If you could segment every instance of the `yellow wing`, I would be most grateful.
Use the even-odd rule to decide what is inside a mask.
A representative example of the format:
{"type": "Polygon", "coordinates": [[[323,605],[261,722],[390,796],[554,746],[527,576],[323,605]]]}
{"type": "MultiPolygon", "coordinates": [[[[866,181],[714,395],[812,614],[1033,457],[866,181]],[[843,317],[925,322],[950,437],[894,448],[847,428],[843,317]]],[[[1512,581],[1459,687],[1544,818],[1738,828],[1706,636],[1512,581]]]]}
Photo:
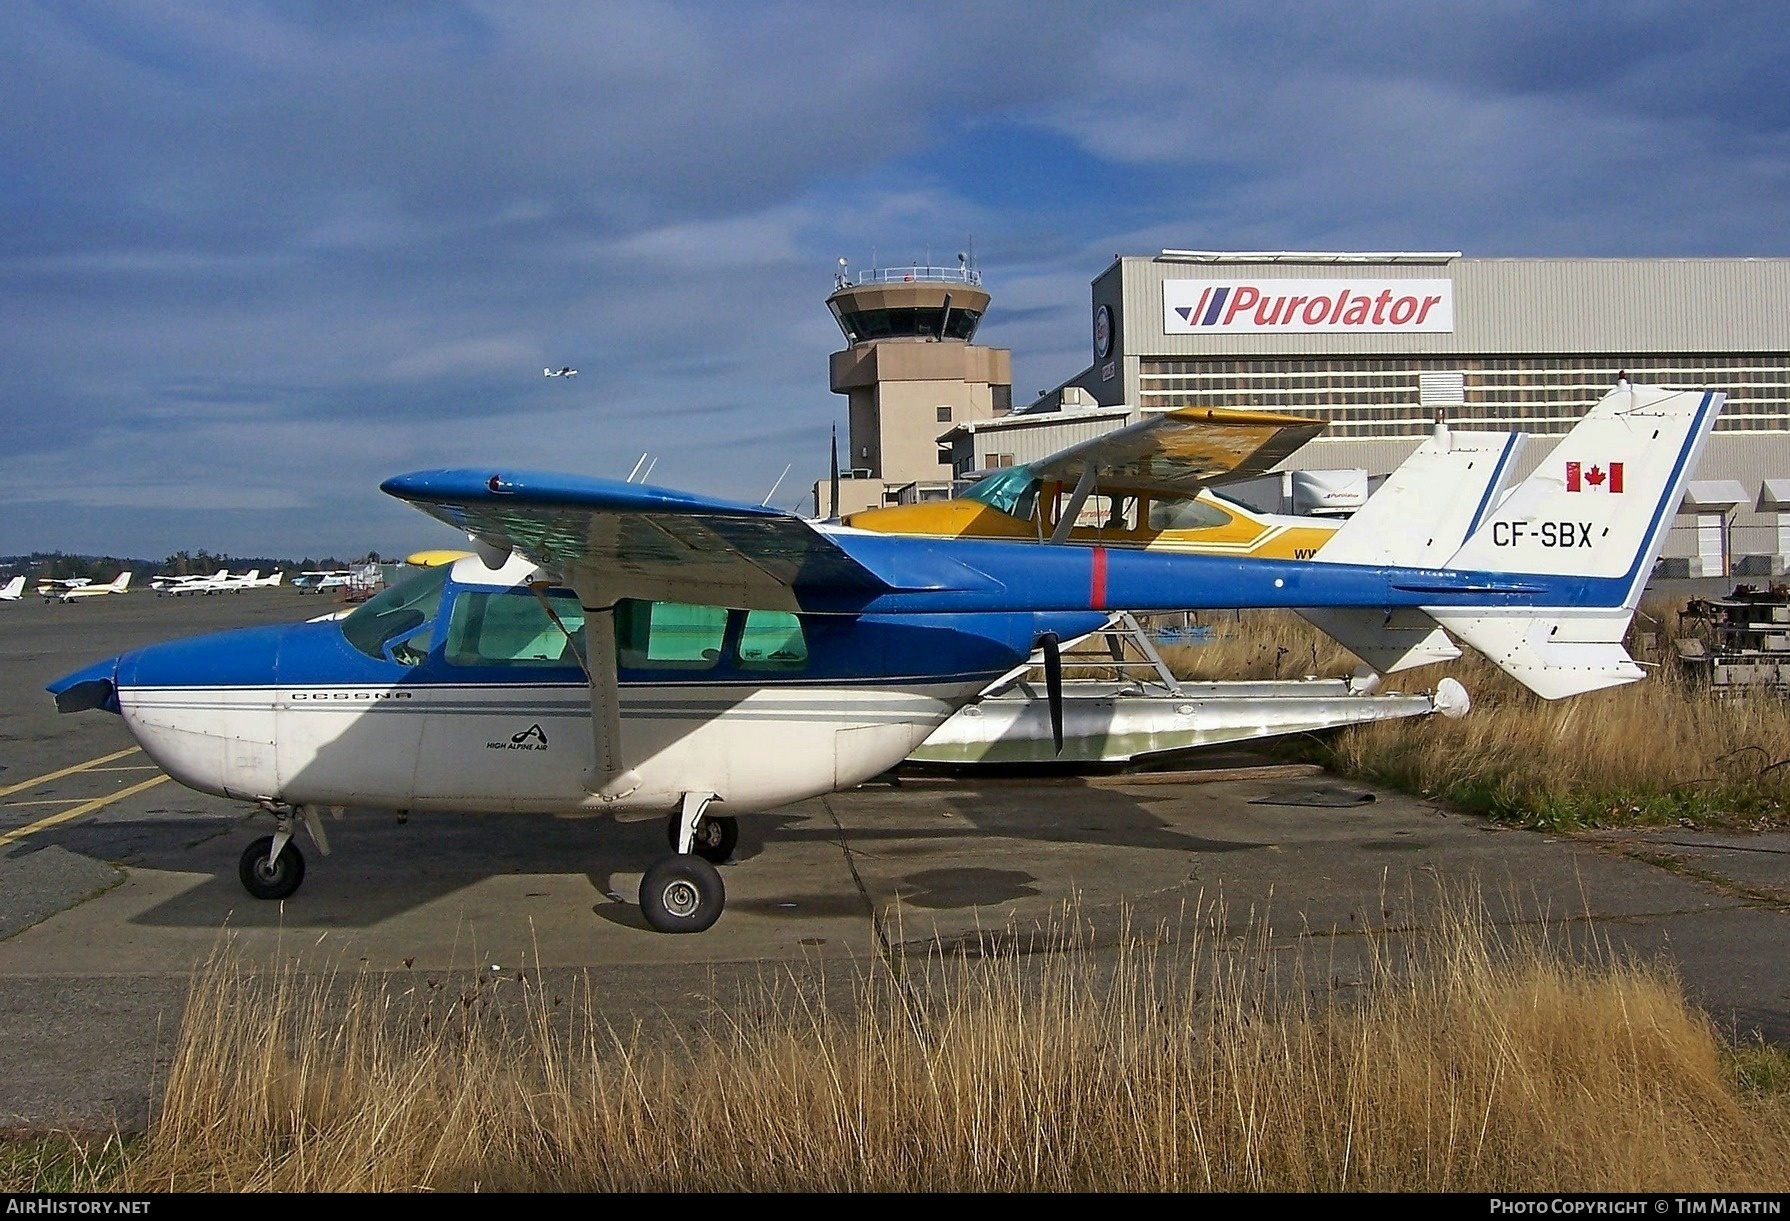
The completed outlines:
{"type": "Polygon", "coordinates": [[[1267,472],[1325,429],[1325,420],[1290,415],[1217,408],[1185,408],[1157,415],[1067,448],[1030,466],[1045,481],[1073,487],[1090,464],[1095,468],[1098,487],[1189,494],[1206,485],[1252,477],[1267,472]]]}

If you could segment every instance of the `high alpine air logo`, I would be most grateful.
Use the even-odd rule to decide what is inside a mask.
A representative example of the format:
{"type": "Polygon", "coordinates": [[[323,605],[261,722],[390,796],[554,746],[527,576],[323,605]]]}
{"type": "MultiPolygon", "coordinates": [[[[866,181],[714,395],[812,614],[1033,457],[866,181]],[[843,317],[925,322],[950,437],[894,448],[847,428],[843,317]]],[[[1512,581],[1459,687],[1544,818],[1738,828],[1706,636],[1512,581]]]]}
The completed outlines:
{"type": "Polygon", "coordinates": [[[487,750],[501,750],[544,751],[548,749],[548,739],[542,727],[537,722],[524,730],[511,735],[507,742],[501,740],[491,741],[486,744],[487,750]]]}
{"type": "Polygon", "coordinates": [[[1378,281],[1352,280],[1286,280],[1234,281],[1175,279],[1163,283],[1164,334],[1344,332],[1453,332],[1452,281],[1428,278],[1378,281]]]}

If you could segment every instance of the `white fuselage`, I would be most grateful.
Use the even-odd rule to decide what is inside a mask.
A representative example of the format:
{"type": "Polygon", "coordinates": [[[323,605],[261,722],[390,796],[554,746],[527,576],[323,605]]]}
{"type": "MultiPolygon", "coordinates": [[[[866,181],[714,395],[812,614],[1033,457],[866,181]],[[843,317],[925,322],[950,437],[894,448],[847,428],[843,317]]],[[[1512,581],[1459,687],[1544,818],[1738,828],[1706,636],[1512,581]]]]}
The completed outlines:
{"type": "Polygon", "coordinates": [[[658,813],[674,807],[685,792],[714,792],[732,814],[764,810],[861,783],[898,764],[986,683],[982,681],[837,685],[664,683],[621,686],[621,758],[639,779],[631,790],[608,799],[592,793],[595,752],[589,691],[583,683],[215,687],[131,687],[119,691],[120,709],[133,735],[155,762],[184,785],[223,796],[300,805],[352,805],[411,810],[658,813]]]}

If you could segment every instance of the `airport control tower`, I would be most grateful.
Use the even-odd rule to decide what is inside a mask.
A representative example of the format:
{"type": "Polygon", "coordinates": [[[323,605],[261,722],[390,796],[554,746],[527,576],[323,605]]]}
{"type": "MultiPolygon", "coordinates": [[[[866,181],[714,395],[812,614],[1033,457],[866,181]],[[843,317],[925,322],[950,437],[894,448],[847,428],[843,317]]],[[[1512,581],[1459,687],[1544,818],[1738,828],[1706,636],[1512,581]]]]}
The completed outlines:
{"type": "MultiPolygon", "coordinates": [[[[827,303],[850,346],[830,356],[831,390],[848,396],[849,436],[840,446],[839,514],[891,504],[946,498],[951,494],[952,468],[949,446],[941,448],[938,437],[960,424],[1006,414],[1011,407],[1011,352],[971,343],[990,298],[974,265],[962,254],[955,269],[915,265],[867,270],[851,276],[843,258],[827,303]]],[[[822,480],[815,487],[816,515],[832,515],[830,481],[822,480]]]]}

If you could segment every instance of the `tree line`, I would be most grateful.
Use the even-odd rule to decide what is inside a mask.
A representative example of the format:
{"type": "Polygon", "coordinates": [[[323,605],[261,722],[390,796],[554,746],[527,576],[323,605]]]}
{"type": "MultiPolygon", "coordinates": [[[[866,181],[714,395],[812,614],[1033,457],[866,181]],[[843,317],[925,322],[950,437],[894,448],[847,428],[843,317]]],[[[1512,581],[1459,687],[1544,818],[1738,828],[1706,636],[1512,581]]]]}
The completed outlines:
{"type": "Polygon", "coordinates": [[[300,560],[263,556],[241,556],[200,550],[176,552],[159,561],[135,557],[72,555],[57,551],[0,557],[0,572],[8,576],[22,574],[31,580],[86,578],[97,582],[110,581],[122,570],[129,570],[139,577],[147,575],[207,575],[225,567],[235,574],[258,568],[264,576],[280,570],[293,575],[299,572],[346,569],[368,562],[382,562],[376,550],[352,559],[306,556],[300,560]]]}

